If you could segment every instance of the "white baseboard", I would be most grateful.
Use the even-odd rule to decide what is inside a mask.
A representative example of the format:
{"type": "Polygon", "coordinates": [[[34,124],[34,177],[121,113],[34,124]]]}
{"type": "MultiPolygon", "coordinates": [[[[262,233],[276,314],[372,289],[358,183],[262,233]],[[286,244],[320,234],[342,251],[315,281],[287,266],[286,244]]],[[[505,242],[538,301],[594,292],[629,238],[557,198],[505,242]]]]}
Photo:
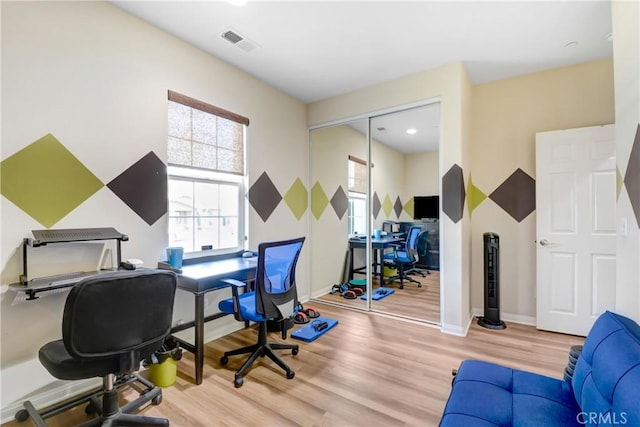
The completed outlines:
{"type": "Polygon", "coordinates": [[[332,286],[330,286],[330,287],[322,289],[316,291],[311,294],[311,298],[319,298],[319,297],[324,295],[329,294],[332,289],[332,286]]]}
{"type": "Polygon", "coordinates": [[[442,325],[441,331],[448,334],[453,335],[464,337],[466,336],[473,320],[473,316],[470,312],[468,315],[467,321],[461,326],[444,323],[442,325]]]}

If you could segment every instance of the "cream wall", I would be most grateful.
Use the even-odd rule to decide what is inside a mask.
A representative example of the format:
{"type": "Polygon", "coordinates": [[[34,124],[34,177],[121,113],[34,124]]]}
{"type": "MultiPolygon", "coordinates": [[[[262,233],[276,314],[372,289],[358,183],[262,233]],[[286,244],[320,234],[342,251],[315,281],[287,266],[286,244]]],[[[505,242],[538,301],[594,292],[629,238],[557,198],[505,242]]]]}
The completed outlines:
{"type": "MultiPolygon", "coordinates": [[[[408,200],[402,196],[405,194],[404,187],[405,184],[403,171],[405,167],[405,158],[401,153],[373,139],[371,150],[372,162],[373,166],[372,171],[372,186],[373,192],[377,194],[384,207],[384,201],[388,196],[392,207],[399,196],[403,206],[408,200]]],[[[383,206],[376,218],[372,221],[372,229],[381,228],[384,220],[398,221],[399,220],[409,220],[409,216],[403,211],[398,219],[393,207],[387,216],[383,206]]]]}
{"type": "MultiPolygon", "coordinates": [[[[613,64],[611,58],[477,86],[473,87],[472,152],[471,172],[473,184],[488,196],[519,167],[535,180],[535,133],[539,132],[614,123],[613,64]]],[[[500,237],[501,259],[501,314],[504,319],[535,323],[536,303],[536,218],[535,211],[519,223],[489,198],[472,211],[472,278],[471,295],[474,314],[483,314],[483,232],[496,232],[500,237]]]]}
{"type": "MultiPolygon", "coordinates": [[[[346,195],[348,191],[348,156],[352,155],[364,160],[367,160],[367,137],[347,125],[342,125],[323,129],[313,130],[310,134],[311,147],[310,154],[310,187],[320,185],[330,201],[336,191],[340,186],[346,195]]],[[[311,294],[314,298],[324,294],[331,290],[333,284],[339,284],[342,276],[342,270],[346,251],[348,247],[348,212],[340,219],[329,204],[319,218],[312,217],[310,226],[311,294]]]]}
{"type": "Polygon", "coordinates": [[[626,185],[622,189],[618,198],[617,213],[619,222],[626,221],[627,234],[618,233],[617,242],[616,293],[616,310],[640,322],[640,212],[634,212],[631,205],[629,191],[635,191],[635,200],[640,201],[640,189],[637,183],[640,179],[640,116],[640,5],[637,1],[633,2],[615,0],[612,4],[615,92],[616,152],[618,168],[623,178],[628,173],[631,156],[634,155],[635,173],[633,179],[636,184],[635,189],[629,189],[626,185]],[[637,145],[632,153],[634,140],[637,145]]]}
{"type": "MultiPolygon", "coordinates": [[[[247,132],[247,164],[250,186],[265,170],[283,195],[298,177],[306,181],[308,151],[305,107],[303,103],[107,3],[89,2],[2,2],[2,160],[50,132],[103,182],[107,183],[150,151],[166,162],[167,89],[171,89],[246,116],[252,120],[247,132]]],[[[15,414],[13,402],[21,403],[25,396],[37,390],[40,395],[52,393],[34,402],[39,406],[56,397],[57,383],[40,365],[36,358],[39,347],[47,341],[59,338],[62,309],[66,294],[54,294],[35,301],[12,306],[13,293],[4,286],[19,279],[21,257],[16,253],[19,244],[32,230],[45,228],[4,198],[0,197],[2,293],[1,320],[1,360],[2,422],[15,414]]],[[[105,186],[52,228],[114,227],[131,238],[123,246],[123,258],[141,258],[150,267],[163,257],[163,248],[167,246],[166,215],[150,226],[130,209],[105,186]]],[[[247,246],[254,249],[259,241],[307,234],[307,217],[298,220],[282,201],[266,223],[249,207],[250,236],[247,246]]],[[[226,317],[207,327],[208,339],[238,328],[238,322],[226,317]]],[[[192,316],[192,299],[179,292],[175,318],[192,316]]],[[[305,246],[298,267],[299,282],[305,282],[309,272],[309,249],[305,246]]],[[[217,311],[217,297],[212,295],[208,302],[209,311],[217,311]]]]}
{"type": "MultiPolygon", "coordinates": [[[[464,171],[468,169],[468,143],[463,140],[471,135],[466,130],[469,119],[469,107],[471,99],[471,85],[461,63],[456,63],[426,71],[343,95],[317,102],[308,105],[308,125],[318,125],[341,119],[365,115],[369,113],[437,99],[441,100],[441,111],[442,117],[441,128],[442,136],[439,169],[441,178],[455,163],[464,171]]],[[[455,334],[464,334],[470,323],[469,286],[470,259],[466,244],[470,239],[470,229],[467,218],[456,223],[445,216],[440,223],[441,249],[442,327],[443,331],[455,334]]]]}
{"type": "Polygon", "coordinates": [[[422,196],[439,195],[440,191],[439,184],[439,155],[438,151],[431,151],[404,155],[404,168],[403,172],[404,178],[405,200],[411,197],[418,196],[422,196]]]}

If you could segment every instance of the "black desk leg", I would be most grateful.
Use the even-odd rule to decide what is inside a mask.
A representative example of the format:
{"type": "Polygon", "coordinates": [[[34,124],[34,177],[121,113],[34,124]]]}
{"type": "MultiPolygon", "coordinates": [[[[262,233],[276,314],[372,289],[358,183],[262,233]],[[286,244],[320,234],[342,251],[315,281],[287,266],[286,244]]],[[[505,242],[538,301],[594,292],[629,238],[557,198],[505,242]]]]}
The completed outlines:
{"type": "Polygon", "coordinates": [[[195,381],[196,385],[200,385],[203,380],[204,350],[204,305],[205,299],[204,294],[195,294],[195,342],[194,340],[195,347],[195,381]]]}
{"type": "Polygon", "coordinates": [[[385,284],[384,273],[384,248],[376,249],[376,253],[377,267],[380,286],[384,286],[385,284]]]}
{"type": "Polygon", "coordinates": [[[349,273],[347,278],[347,282],[349,282],[353,279],[354,269],[354,250],[352,246],[350,246],[349,263],[349,273]]]}

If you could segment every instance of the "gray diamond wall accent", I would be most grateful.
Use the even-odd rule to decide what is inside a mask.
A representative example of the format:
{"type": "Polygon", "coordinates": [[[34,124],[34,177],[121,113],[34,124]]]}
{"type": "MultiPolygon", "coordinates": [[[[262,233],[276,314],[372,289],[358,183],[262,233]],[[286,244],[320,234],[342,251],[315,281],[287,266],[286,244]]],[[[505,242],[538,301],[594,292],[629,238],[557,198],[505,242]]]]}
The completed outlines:
{"type": "Polygon", "coordinates": [[[342,219],[344,215],[348,208],[348,199],[342,187],[339,186],[330,201],[330,203],[339,219],[342,219]]]}
{"type": "Polygon", "coordinates": [[[250,203],[265,223],[282,199],[282,197],[266,172],[263,173],[250,188],[248,194],[249,201],[250,203]]]}
{"type": "Polygon", "coordinates": [[[640,229],[640,124],[638,124],[627,168],[625,174],[624,183],[631,202],[638,226],[640,229]]]}
{"type": "Polygon", "coordinates": [[[380,212],[382,205],[380,200],[376,192],[374,192],[373,199],[373,207],[372,205],[373,212],[372,212],[375,219],[377,219],[378,216],[380,212]]]}
{"type": "Polygon", "coordinates": [[[398,195],[394,204],[394,211],[398,220],[400,217],[401,212],[402,214],[403,205],[398,195]]]}
{"type": "Polygon", "coordinates": [[[150,152],[106,185],[107,187],[148,224],[152,225],[167,212],[168,202],[168,187],[166,165],[152,152],[150,152]]]}
{"type": "Polygon", "coordinates": [[[497,204],[517,221],[520,222],[535,210],[536,205],[535,190],[535,180],[519,168],[515,172],[504,181],[495,191],[488,196],[497,204]]]}
{"type": "Polygon", "coordinates": [[[459,222],[463,218],[464,210],[464,205],[466,194],[464,184],[463,170],[459,165],[455,164],[446,172],[442,179],[442,189],[443,193],[442,198],[442,208],[444,213],[455,223],[459,222]]]}

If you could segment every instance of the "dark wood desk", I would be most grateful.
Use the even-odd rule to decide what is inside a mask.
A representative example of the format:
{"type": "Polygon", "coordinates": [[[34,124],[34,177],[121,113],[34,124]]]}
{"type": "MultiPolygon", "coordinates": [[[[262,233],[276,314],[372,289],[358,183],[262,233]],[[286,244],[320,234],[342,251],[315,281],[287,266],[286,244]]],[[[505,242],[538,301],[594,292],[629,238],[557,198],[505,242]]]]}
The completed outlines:
{"type": "MultiPolygon", "coordinates": [[[[384,285],[383,254],[384,250],[395,244],[401,243],[404,240],[399,237],[393,235],[389,236],[384,236],[378,239],[374,238],[370,240],[372,246],[374,258],[373,263],[373,276],[379,276],[381,285],[384,285]]],[[[353,257],[354,248],[366,248],[367,240],[366,238],[357,237],[349,238],[350,258],[349,280],[353,279],[353,273],[359,273],[364,274],[362,270],[366,270],[366,266],[357,268],[354,268],[354,255],[353,257]]]]}
{"type": "Polygon", "coordinates": [[[178,275],[177,289],[192,293],[194,297],[194,321],[181,324],[172,328],[171,333],[173,334],[189,328],[194,327],[194,342],[190,343],[180,338],[173,336],[184,349],[194,354],[195,362],[195,383],[198,385],[202,383],[203,377],[204,353],[204,323],[225,316],[225,313],[218,313],[205,317],[204,313],[205,293],[229,287],[220,281],[224,279],[234,279],[247,282],[255,279],[255,273],[257,266],[257,257],[245,258],[238,256],[229,258],[200,262],[183,266],[182,273],[178,275]]]}

